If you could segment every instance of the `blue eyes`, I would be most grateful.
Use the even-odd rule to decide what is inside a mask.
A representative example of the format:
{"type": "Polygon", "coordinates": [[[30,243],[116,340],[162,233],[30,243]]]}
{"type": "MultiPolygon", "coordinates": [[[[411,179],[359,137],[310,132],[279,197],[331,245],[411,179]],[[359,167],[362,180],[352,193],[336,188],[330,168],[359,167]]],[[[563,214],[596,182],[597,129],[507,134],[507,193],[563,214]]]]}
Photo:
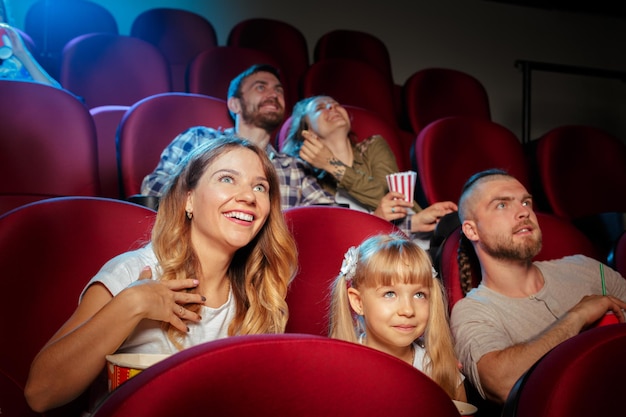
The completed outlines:
{"type": "Polygon", "coordinates": [[[258,185],[253,188],[254,191],[262,192],[266,192],[267,188],[263,185],[258,185]]]}
{"type": "MultiPolygon", "coordinates": [[[[234,184],[235,181],[233,177],[229,175],[225,175],[221,177],[219,177],[218,181],[222,183],[233,184],[234,184]]],[[[258,184],[253,187],[253,191],[257,192],[266,193],[267,193],[268,189],[267,185],[262,184],[258,184]]]]}
{"type": "MultiPolygon", "coordinates": [[[[384,299],[385,298],[392,298],[396,296],[396,293],[393,291],[388,291],[383,294],[384,299]]],[[[426,294],[425,293],[420,291],[415,294],[414,293],[414,297],[420,299],[424,299],[426,298],[426,294]]]]}
{"type": "MultiPolygon", "coordinates": [[[[262,93],[266,91],[266,90],[270,88],[269,86],[262,84],[257,84],[256,89],[258,92],[262,93]]],[[[282,87],[275,87],[275,92],[280,95],[284,95],[284,91],[282,87]]]]}
{"type": "MultiPolygon", "coordinates": [[[[522,206],[527,207],[532,207],[532,200],[524,200],[526,201],[522,201],[522,206]]],[[[502,209],[507,207],[507,205],[505,202],[501,202],[496,205],[497,210],[498,209],[502,209]]]]}

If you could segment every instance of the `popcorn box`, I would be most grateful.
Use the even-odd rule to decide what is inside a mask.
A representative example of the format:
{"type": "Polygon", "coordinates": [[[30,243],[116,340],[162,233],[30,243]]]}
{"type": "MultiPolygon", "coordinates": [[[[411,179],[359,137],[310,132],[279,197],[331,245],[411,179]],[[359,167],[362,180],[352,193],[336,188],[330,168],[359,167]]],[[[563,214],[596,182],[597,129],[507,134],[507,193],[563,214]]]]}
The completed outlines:
{"type": "Polygon", "coordinates": [[[123,383],[141,372],[141,371],[170,356],[169,354],[148,354],[126,353],[106,355],[107,364],[108,384],[109,391],[112,391],[123,383]]]}
{"type": "Polygon", "coordinates": [[[407,202],[413,202],[414,198],[415,187],[415,183],[417,178],[417,173],[413,171],[406,171],[404,172],[396,173],[387,175],[386,178],[389,190],[392,191],[403,193],[407,202]]]}

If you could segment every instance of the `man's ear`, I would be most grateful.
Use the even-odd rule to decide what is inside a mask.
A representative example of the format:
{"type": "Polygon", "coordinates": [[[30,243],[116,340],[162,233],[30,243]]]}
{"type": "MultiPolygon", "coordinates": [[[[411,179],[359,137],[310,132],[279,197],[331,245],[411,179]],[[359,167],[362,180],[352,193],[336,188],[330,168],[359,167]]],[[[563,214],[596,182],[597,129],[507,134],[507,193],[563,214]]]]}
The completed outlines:
{"type": "Polygon", "coordinates": [[[474,242],[478,240],[479,238],[475,222],[470,220],[467,220],[462,223],[462,230],[467,239],[474,242]]]}
{"type": "Polygon", "coordinates": [[[241,102],[239,98],[235,97],[231,97],[227,99],[227,104],[229,111],[235,114],[240,114],[241,112],[241,102]]]}

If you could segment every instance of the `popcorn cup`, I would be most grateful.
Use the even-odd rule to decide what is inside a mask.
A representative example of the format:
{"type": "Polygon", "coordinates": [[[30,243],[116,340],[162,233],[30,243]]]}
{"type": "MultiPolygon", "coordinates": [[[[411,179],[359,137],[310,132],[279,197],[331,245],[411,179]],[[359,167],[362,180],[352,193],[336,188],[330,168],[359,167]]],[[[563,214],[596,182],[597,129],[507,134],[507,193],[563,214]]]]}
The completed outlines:
{"type": "Polygon", "coordinates": [[[396,192],[403,193],[405,197],[405,201],[409,202],[413,202],[414,198],[415,184],[417,176],[417,173],[413,171],[407,171],[403,172],[397,173],[387,175],[386,178],[389,190],[396,192]]]}
{"type": "Polygon", "coordinates": [[[130,353],[124,353],[120,354],[106,355],[107,364],[108,384],[109,392],[114,390],[123,383],[141,372],[141,371],[170,356],[169,354],[152,354],[130,353]]]}

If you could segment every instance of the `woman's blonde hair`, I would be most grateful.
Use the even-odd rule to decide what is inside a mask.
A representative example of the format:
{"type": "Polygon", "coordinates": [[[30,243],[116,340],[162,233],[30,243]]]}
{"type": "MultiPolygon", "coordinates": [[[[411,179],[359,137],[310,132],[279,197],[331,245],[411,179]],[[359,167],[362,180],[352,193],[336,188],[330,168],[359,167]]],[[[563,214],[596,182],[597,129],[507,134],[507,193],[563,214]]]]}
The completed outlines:
{"type": "MultiPolygon", "coordinates": [[[[193,150],[181,164],[160,202],[151,241],[162,272],[161,280],[194,278],[200,274],[200,262],[191,242],[190,233],[192,220],[187,218],[185,210],[188,192],[196,188],[200,179],[210,165],[222,155],[234,149],[243,148],[251,150],[259,157],[269,184],[270,210],[267,220],[253,240],[235,253],[228,270],[228,274],[236,305],[236,313],[228,329],[228,335],[283,332],[288,318],[288,308],[285,300],[288,284],[294,275],[297,264],[297,252],[295,243],[285,223],[281,209],[278,176],[265,151],[247,141],[233,136],[213,139],[193,150]]],[[[163,324],[167,329],[169,339],[180,349],[185,335],[169,324],[163,324]]],[[[200,304],[185,306],[192,311],[199,312],[200,304]]]]}
{"type": "Polygon", "coordinates": [[[359,288],[370,288],[401,283],[422,285],[430,289],[429,318],[423,338],[430,361],[425,368],[426,373],[446,391],[454,399],[461,380],[449,325],[447,301],[442,286],[436,277],[429,257],[425,251],[403,234],[395,233],[374,236],[363,241],[359,247],[352,251],[357,266],[351,271],[344,267],[332,284],[330,310],[330,337],[358,343],[358,336],[365,331],[364,317],[357,315],[351,308],[348,296],[348,287],[359,288]]]}

